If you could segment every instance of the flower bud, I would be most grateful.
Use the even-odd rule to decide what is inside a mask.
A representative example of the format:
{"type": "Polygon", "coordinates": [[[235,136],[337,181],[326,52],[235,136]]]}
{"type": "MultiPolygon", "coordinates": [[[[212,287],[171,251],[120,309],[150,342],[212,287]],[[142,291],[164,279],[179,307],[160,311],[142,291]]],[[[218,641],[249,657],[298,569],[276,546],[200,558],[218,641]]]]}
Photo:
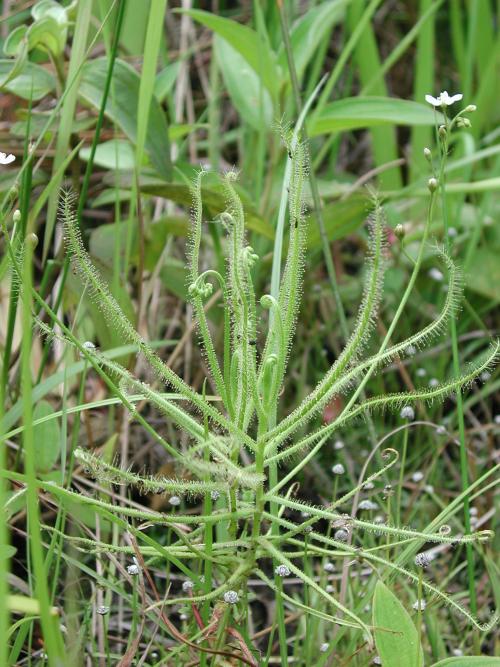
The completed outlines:
{"type": "Polygon", "coordinates": [[[16,225],[17,224],[21,221],[21,211],[18,209],[16,209],[13,214],[13,221],[16,225]]]}
{"type": "Polygon", "coordinates": [[[466,112],[464,113],[471,113],[476,111],[477,110],[477,106],[472,104],[466,107],[464,111],[466,112]]]}
{"type": "Polygon", "coordinates": [[[38,239],[37,235],[33,233],[29,233],[26,237],[25,240],[26,244],[30,245],[33,249],[37,247],[38,243],[38,239]]]}
{"type": "Polygon", "coordinates": [[[400,223],[398,224],[397,224],[394,230],[395,235],[399,240],[403,239],[405,235],[405,231],[404,226],[400,223]]]}
{"type": "Polygon", "coordinates": [[[225,602],[232,605],[237,604],[239,600],[239,596],[237,592],[233,590],[230,590],[225,592],[223,597],[225,602]]]}
{"type": "Polygon", "coordinates": [[[430,162],[432,158],[432,154],[430,149],[427,147],[426,147],[423,149],[424,157],[430,162]]]}
{"type": "Polygon", "coordinates": [[[446,138],[447,132],[445,125],[441,125],[439,128],[438,132],[441,139],[442,139],[446,138]]]}
{"type": "Polygon", "coordinates": [[[14,183],[10,189],[8,191],[6,197],[8,202],[9,201],[13,201],[18,197],[19,191],[19,187],[17,183],[14,183]]]}
{"type": "Polygon", "coordinates": [[[429,189],[431,193],[433,193],[437,190],[438,186],[438,182],[436,178],[433,177],[428,180],[428,189],[429,189]]]}

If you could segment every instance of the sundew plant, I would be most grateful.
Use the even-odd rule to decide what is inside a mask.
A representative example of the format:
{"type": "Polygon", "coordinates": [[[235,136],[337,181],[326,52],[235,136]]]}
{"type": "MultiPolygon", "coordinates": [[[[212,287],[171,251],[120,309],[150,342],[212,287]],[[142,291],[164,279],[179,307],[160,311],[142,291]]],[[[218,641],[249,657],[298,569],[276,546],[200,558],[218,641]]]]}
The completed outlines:
{"type": "Polygon", "coordinates": [[[184,0],[11,0],[1,3],[0,64],[0,667],[277,667],[500,667],[500,587],[499,547],[500,322],[500,198],[500,109],[497,101],[499,4],[488,0],[342,0],[231,2],[184,0]]]}
{"type": "MultiPolygon", "coordinates": [[[[427,221],[411,273],[389,328],[373,353],[368,353],[383,296],[386,249],[384,204],[371,192],[362,300],[347,343],[321,381],[286,415],[282,400],[293,387],[287,368],[294,349],[295,326],[301,302],[308,226],[305,192],[308,174],[308,146],[295,135],[283,132],[289,164],[281,198],[288,206],[285,256],[276,293],[255,294],[252,269],[260,259],[246,239],[245,214],[238,192],[235,170],[221,175],[227,209],[213,222],[224,232],[225,271],[201,265],[205,226],[201,187],[208,173],[201,169],[191,185],[192,203],[188,267],[188,289],[208,375],[200,393],[174,372],[132,325],[100,275],[83,244],[75,212],[79,202],[70,191],[61,193],[59,216],[66,253],[82,287],[126,345],[130,345],[149,369],[149,383],[89,343],[75,337],[71,323],[65,322],[25,282],[33,246],[31,238],[20,248],[10,244],[10,258],[22,293],[42,335],[76,349],[86,367],[92,367],[129,411],[129,419],[142,425],[174,463],[175,473],[168,477],[151,470],[135,470],[81,445],[69,454],[100,487],[165,496],[169,510],[153,511],[137,505],[122,492],[120,505],[100,494],[83,494],[63,481],[36,481],[39,488],[56,502],[72,502],[87,507],[125,536],[125,545],[66,534],[72,548],[88,554],[113,554],[116,579],[131,587],[132,629],[140,634],[149,622],[172,641],[149,656],[147,664],[240,664],[257,665],[276,664],[273,647],[277,642],[280,664],[331,664],[348,636],[356,638],[355,664],[394,664],[394,656],[406,656],[405,665],[423,665],[421,616],[427,604],[447,606],[484,634],[494,627],[497,615],[479,619],[442,585],[427,580],[425,570],[438,549],[482,544],[493,536],[487,529],[462,533],[453,527],[452,514],[470,493],[479,491],[480,479],[427,525],[406,526],[375,516],[371,490],[379,484],[388,507],[402,496],[387,482],[400,457],[395,448],[378,446],[366,461],[362,476],[342,495],[337,494],[337,480],[346,472],[341,462],[334,465],[334,496],[314,506],[302,497],[299,474],[349,424],[389,409],[400,414],[406,430],[415,418],[415,406],[444,399],[469,386],[495,364],[500,347],[495,341],[475,363],[445,381],[409,392],[369,395],[369,380],[394,361],[410,356],[447,332],[461,305],[462,275],[447,249],[428,242],[438,196],[446,197],[444,177],[449,137],[455,127],[466,124],[471,105],[437,129],[437,158],[426,148],[430,169],[427,221]],[[398,329],[426,253],[434,252],[448,283],[439,315],[404,340],[398,340],[398,329]],[[395,580],[403,581],[415,601],[416,625],[389,589],[395,580]],[[268,633],[255,632],[259,622],[258,604],[262,596],[273,598],[276,613],[268,633]],[[166,438],[161,425],[149,423],[137,405],[152,404],[168,425],[175,425],[174,437],[166,438]],[[320,426],[318,416],[336,397],[344,397],[342,410],[320,426]],[[207,314],[211,307],[222,312],[222,338],[214,338],[207,314]],[[346,594],[346,584],[353,575],[364,579],[355,597],[346,594]],[[155,576],[152,569],[166,574],[168,587],[155,576]],[[390,616],[400,617],[395,630],[390,616]],[[292,626],[298,639],[290,643],[292,626]]],[[[94,606],[98,619],[107,624],[119,586],[106,586],[101,574],[97,584],[104,588],[94,606]]],[[[53,634],[49,662],[64,665],[61,631],[47,620],[43,632],[53,634]]],[[[443,111],[456,100],[443,95],[429,100],[443,111]]],[[[64,521],[50,528],[53,538],[64,533],[64,521]]],[[[126,654],[132,659],[136,647],[132,641],[126,654]]]]}

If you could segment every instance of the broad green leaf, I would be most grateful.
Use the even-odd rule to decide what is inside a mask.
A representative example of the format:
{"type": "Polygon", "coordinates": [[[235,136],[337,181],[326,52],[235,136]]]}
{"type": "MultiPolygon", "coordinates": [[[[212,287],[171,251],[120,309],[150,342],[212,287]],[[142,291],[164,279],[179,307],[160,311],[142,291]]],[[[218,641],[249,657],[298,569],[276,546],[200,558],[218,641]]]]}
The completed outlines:
{"type": "MultiPolygon", "coordinates": [[[[355,232],[363,223],[367,216],[367,200],[365,196],[352,196],[345,200],[339,200],[327,205],[323,208],[323,216],[327,238],[331,241],[334,241],[345,237],[355,232]]],[[[321,247],[321,239],[316,217],[313,210],[309,216],[307,240],[308,248],[311,250],[317,249],[321,247]]]]}
{"type": "Polygon", "coordinates": [[[475,656],[467,657],[454,657],[445,659],[433,664],[432,667],[500,667],[500,658],[483,656],[475,656]]]}
{"type": "MultiPolygon", "coordinates": [[[[38,472],[45,473],[50,471],[60,456],[61,437],[59,425],[59,421],[55,419],[51,419],[34,427],[35,466],[38,472]]],[[[52,414],[54,410],[51,404],[44,400],[36,405],[33,412],[33,420],[41,419],[52,414]]]]}
{"type": "Polygon", "coordinates": [[[420,642],[417,631],[408,613],[396,596],[388,589],[382,581],[377,581],[373,601],[373,622],[376,647],[384,667],[421,667],[423,663],[423,653],[421,649],[419,658],[419,650],[420,642]]]}
{"type": "MultiPolygon", "coordinates": [[[[55,77],[46,69],[34,63],[26,62],[15,76],[2,85],[9,92],[28,101],[31,97],[34,101],[40,100],[54,90],[56,85],[55,77]]],[[[5,80],[12,68],[13,64],[13,60],[0,59],[0,81],[5,80]]]]}
{"type": "Polygon", "coordinates": [[[180,299],[187,301],[188,297],[187,289],[188,279],[188,270],[183,262],[172,257],[167,257],[163,266],[160,272],[161,279],[167,289],[180,299]]]}
{"type": "Polygon", "coordinates": [[[482,295],[483,296],[492,299],[496,302],[500,302],[500,269],[499,252],[497,248],[487,247],[480,247],[475,252],[471,259],[470,263],[467,270],[466,281],[467,288],[482,295]]]}
{"type": "Polygon", "coordinates": [[[64,172],[75,156],[83,142],[81,142],[68,153],[61,164],[49,180],[43,191],[37,196],[36,202],[30,212],[29,215],[30,224],[35,224],[38,216],[50,197],[54,193],[54,188],[58,188],[59,179],[61,178],[64,172]]]}
{"type": "MultiPolygon", "coordinates": [[[[115,170],[119,169],[124,170],[130,170],[134,169],[135,161],[135,153],[133,147],[130,142],[120,139],[105,141],[98,145],[95,152],[94,160],[94,164],[107,169],[115,170]]],[[[86,162],[90,158],[91,147],[85,147],[80,150],[79,155],[80,159],[86,162]]]]}
{"type": "Polygon", "coordinates": [[[273,97],[277,95],[280,85],[280,74],[276,64],[276,57],[274,53],[255,31],[247,26],[209,12],[198,10],[187,10],[187,14],[196,21],[204,25],[228,42],[235,50],[239,52],[256,73],[258,76],[262,77],[263,82],[273,97]]]}
{"type": "Polygon", "coordinates": [[[434,111],[428,106],[415,102],[396,98],[374,97],[362,97],[358,98],[348,98],[331,103],[325,106],[319,114],[313,116],[309,124],[309,136],[314,136],[326,133],[339,132],[347,130],[393,124],[413,126],[418,125],[433,125],[442,120],[442,115],[434,111]]]}
{"type": "MultiPolygon", "coordinates": [[[[292,27],[290,37],[296,71],[300,80],[310,60],[317,50],[318,45],[335,24],[340,22],[344,16],[346,7],[351,0],[330,0],[308,10],[292,27]]],[[[288,71],[286,52],[282,43],[278,55],[278,61],[284,72],[288,71]]]]}
{"type": "MultiPolygon", "coordinates": [[[[187,217],[177,216],[166,216],[146,226],[144,237],[144,260],[145,270],[153,271],[164,248],[169,235],[187,237],[189,225],[187,217]]],[[[120,257],[125,257],[128,228],[128,222],[117,224],[103,224],[91,231],[89,248],[92,257],[101,264],[108,266],[113,266],[115,247],[118,242],[120,257]]],[[[130,259],[132,265],[136,265],[138,258],[138,233],[139,225],[134,225],[131,231],[131,239],[132,253],[130,259]]]]}
{"type": "Polygon", "coordinates": [[[91,203],[91,208],[99,208],[103,206],[115,205],[117,201],[119,202],[130,201],[131,195],[131,190],[108,188],[101,191],[91,203]]]}
{"type": "MultiPolygon", "coordinates": [[[[131,141],[135,144],[137,137],[137,108],[139,96],[140,78],[137,72],[128,64],[120,60],[115,60],[113,76],[113,94],[108,97],[105,110],[106,115],[116,122],[131,141]]],[[[151,103],[145,148],[151,162],[156,170],[164,179],[169,180],[171,175],[170,150],[166,117],[157,99],[153,96],[151,103]]],[[[79,93],[82,98],[98,110],[101,104],[107,71],[108,63],[107,58],[99,58],[86,63],[83,68],[79,93]]]]}
{"type": "MultiPolygon", "coordinates": [[[[140,189],[143,193],[166,198],[184,206],[190,207],[192,203],[192,195],[190,189],[186,184],[177,182],[167,183],[156,178],[141,174],[140,189]]],[[[207,207],[209,213],[214,217],[226,210],[226,201],[224,191],[217,179],[216,175],[209,175],[204,180],[205,184],[202,188],[202,195],[203,205],[207,207]]],[[[248,228],[270,239],[274,239],[274,230],[269,223],[258,214],[249,197],[242,188],[237,188],[244,208],[246,224],[248,228]]],[[[131,174],[125,173],[119,176],[118,186],[123,189],[132,186],[131,174]]],[[[111,182],[111,174],[105,181],[112,185],[117,178],[114,174],[111,182]]]]}
{"type": "Polygon", "coordinates": [[[154,86],[154,93],[159,102],[163,102],[166,97],[173,87],[175,82],[177,79],[181,64],[180,60],[166,66],[162,71],[157,74],[154,86]]]}
{"type": "Polygon", "coordinates": [[[256,130],[263,127],[269,128],[273,121],[273,104],[269,93],[256,73],[247,62],[226,40],[216,36],[214,43],[215,54],[225,82],[228,92],[235,107],[243,119],[256,130]]]}

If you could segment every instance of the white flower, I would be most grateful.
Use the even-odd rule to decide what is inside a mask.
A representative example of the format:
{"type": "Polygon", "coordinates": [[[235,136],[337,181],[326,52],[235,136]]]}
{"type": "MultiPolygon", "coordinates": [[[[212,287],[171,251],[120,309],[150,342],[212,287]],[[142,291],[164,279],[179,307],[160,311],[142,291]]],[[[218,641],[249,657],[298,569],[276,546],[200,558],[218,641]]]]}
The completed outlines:
{"type": "Polygon", "coordinates": [[[372,490],[374,487],[374,483],[369,481],[365,483],[364,482],[363,489],[368,490],[372,490]]]}
{"type": "Polygon", "coordinates": [[[129,575],[133,576],[137,576],[139,573],[139,567],[136,563],[127,566],[127,571],[129,575]]]}
{"type": "Polygon", "coordinates": [[[326,562],[324,566],[324,570],[327,572],[333,572],[335,569],[334,565],[332,562],[328,561],[329,562],[326,562]]]}
{"type": "Polygon", "coordinates": [[[332,467],[332,472],[337,475],[341,475],[344,474],[345,470],[344,466],[340,463],[336,464],[332,467]]]}
{"type": "Polygon", "coordinates": [[[439,380],[436,378],[431,378],[429,382],[429,387],[434,388],[438,387],[439,385],[439,380]]]}
{"type": "Polygon", "coordinates": [[[172,506],[179,506],[181,502],[181,500],[179,496],[173,495],[169,500],[169,504],[172,506]]]}
{"type": "Polygon", "coordinates": [[[322,643],[320,647],[320,652],[325,653],[327,652],[329,648],[329,644],[327,643],[322,643]]]}
{"type": "Polygon", "coordinates": [[[345,445],[344,445],[343,441],[339,440],[337,440],[334,444],[334,449],[338,451],[339,450],[343,449],[345,445]]]}
{"type": "Polygon", "coordinates": [[[425,95],[425,100],[430,104],[435,107],[440,107],[449,106],[463,99],[463,95],[459,93],[454,95],[450,96],[447,91],[444,91],[436,98],[430,95],[425,95]]]}
{"type": "Polygon", "coordinates": [[[192,581],[191,580],[187,580],[182,583],[182,590],[185,592],[187,592],[193,589],[194,585],[192,581]]]}
{"type": "Polygon", "coordinates": [[[210,495],[212,500],[212,501],[216,501],[220,496],[220,492],[217,490],[212,490],[210,495]]]}
{"type": "Polygon", "coordinates": [[[427,373],[427,371],[423,368],[418,368],[416,372],[416,375],[419,377],[424,377],[427,373]]]}
{"type": "Polygon", "coordinates": [[[327,593],[333,593],[335,589],[333,585],[327,585],[325,589],[327,593]]]}
{"type": "Polygon", "coordinates": [[[6,165],[11,163],[16,159],[14,155],[13,154],[9,154],[7,155],[6,153],[0,152],[0,164],[2,165],[6,165]]]}
{"type": "Polygon", "coordinates": [[[420,471],[415,471],[417,472],[413,473],[412,478],[413,482],[417,483],[421,481],[424,477],[424,474],[420,471]]]}

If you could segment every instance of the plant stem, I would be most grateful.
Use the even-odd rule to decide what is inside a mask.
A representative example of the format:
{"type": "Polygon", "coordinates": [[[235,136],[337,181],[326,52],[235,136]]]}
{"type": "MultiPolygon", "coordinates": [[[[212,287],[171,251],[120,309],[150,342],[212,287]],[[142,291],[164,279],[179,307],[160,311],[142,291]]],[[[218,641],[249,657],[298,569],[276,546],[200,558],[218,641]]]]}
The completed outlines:
{"type": "Polygon", "coordinates": [[[402,454],[401,458],[400,471],[398,483],[397,500],[397,506],[396,510],[397,514],[397,524],[399,527],[401,520],[401,506],[403,483],[405,471],[409,430],[407,427],[403,431],[403,435],[402,454]]]}
{"type": "MultiPolygon", "coordinates": [[[[447,129],[444,141],[439,143],[441,151],[441,160],[439,180],[445,241],[448,253],[450,253],[452,244],[449,233],[446,188],[446,173],[445,169],[449,146],[449,131],[451,127],[446,117],[446,125],[447,129]]],[[[465,434],[465,421],[461,388],[455,391],[460,449],[460,474],[462,491],[465,492],[469,486],[468,461],[465,434]]],[[[475,616],[477,612],[477,601],[475,585],[475,573],[474,552],[471,544],[466,544],[467,574],[471,613],[475,616]]],[[[455,377],[460,377],[460,367],[457,330],[455,318],[450,318],[450,333],[452,346],[453,370],[455,377]]],[[[471,534],[470,513],[470,504],[468,495],[465,495],[463,505],[465,534],[471,534]]]]}

